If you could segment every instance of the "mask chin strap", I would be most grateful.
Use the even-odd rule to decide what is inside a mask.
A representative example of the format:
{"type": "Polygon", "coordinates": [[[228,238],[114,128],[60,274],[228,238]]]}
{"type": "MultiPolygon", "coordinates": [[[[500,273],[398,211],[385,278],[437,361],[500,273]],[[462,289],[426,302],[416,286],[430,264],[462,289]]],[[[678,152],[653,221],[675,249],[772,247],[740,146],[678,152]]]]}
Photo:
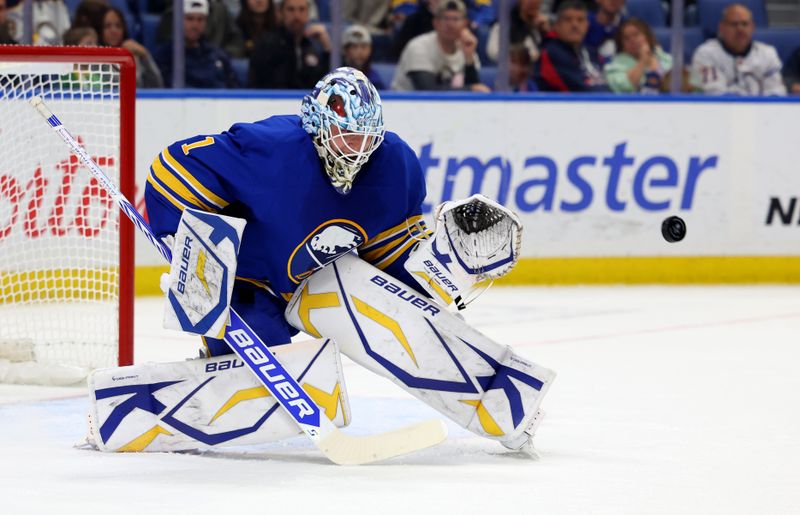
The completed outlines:
{"type": "MultiPolygon", "coordinates": [[[[368,161],[369,157],[378,147],[383,140],[382,134],[370,136],[374,138],[371,145],[366,145],[370,141],[365,137],[359,150],[355,152],[355,156],[337,156],[332,149],[330,142],[338,136],[331,137],[323,133],[316,136],[313,140],[319,156],[323,162],[323,166],[333,185],[340,193],[347,194],[352,187],[353,182],[359,170],[368,161]],[[369,152],[364,151],[369,146],[369,152]]],[[[341,146],[348,148],[346,143],[342,141],[341,146]]]]}
{"type": "Polygon", "coordinates": [[[320,135],[313,139],[314,145],[321,160],[325,171],[333,186],[340,194],[347,194],[352,187],[352,183],[357,172],[352,173],[350,180],[345,179],[343,174],[346,170],[346,165],[335,158],[327,147],[322,143],[320,135]]]}

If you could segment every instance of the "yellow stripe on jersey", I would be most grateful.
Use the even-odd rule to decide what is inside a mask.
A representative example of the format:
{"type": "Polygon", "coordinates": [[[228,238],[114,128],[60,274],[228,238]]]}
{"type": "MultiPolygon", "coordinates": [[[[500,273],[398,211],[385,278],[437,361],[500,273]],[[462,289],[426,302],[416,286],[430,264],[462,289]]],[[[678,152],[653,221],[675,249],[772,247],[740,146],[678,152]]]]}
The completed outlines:
{"type": "Polygon", "coordinates": [[[216,211],[216,208],[210,206],[197,197],[193,192],[163,165],[158,155],[154,160],[151,166],[151,173],[176,196],[188,203],[205,211],[216,211]]]}
{"type": "Polygon", "coordinates": [[[400,6],[405,5],[418,5],[418,0],[392,0],[391,3],[391,8],[394,9],[400,6]]]}
{"type": "Polygon", "coordinates": [[[225,200],[204,186],[184,167],[169,153],[168,149],[165,149],[161,155],[168,166],[178,174],[209,202],[219,208],[225,208],[229,203],[225,200]]]}
{"type": "Polygon", "coordinates": [[[156,181],[152,173],[147,176],[147,182],[163,197],[176,207],[182,212],[187,206],[185,205],[168,192],[167,190],[156,181]]]}
{"type": "Polygon", "coordinates": [[[383,231],[365,243],[361,248],[361,250],[369,250],[396,237],[402,233],[408,231],[422,220],[422,215],[417,215],[403,221],[395,226],[383,231]]]}
{"type": "Polygon", "coordinates": [[[276,295],[267,281],[262,281],[254,279],[247,278],[239,276],[236,276],[235,279],[237,281],[243,281],[265,290],[274,295],[276,295]]]}
{"type": "Polygon", "coordinates": [[[381,247],[375,248],[365,253],[359,253],[360,257],[365,260],[371,262],[375,260],[380,258],[393,249],[404,242],[406,238],[399,237],[391,241],[387,244],[381,247]]]}
{"type": "Polygon", "coordinates": [[[389,266],[408,250],[413,246],[419,243],[419,241],[413,238],[409,238],[409,239],[406,243],[390,254],[377,263],[372,264],[379,269],[383,270],[389,266]]]}

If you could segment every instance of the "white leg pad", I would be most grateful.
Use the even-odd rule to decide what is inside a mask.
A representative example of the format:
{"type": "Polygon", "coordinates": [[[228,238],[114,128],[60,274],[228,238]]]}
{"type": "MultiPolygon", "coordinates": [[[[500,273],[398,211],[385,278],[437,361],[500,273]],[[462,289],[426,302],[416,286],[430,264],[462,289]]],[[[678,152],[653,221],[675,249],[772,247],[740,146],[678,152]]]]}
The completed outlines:
{"type": "Polygon", "coordinates": [[[499,344],[472,328],[459,318],[412,289],[351,254],[316,272],[297,289],[286,311],[287,319],[296,327],[318,337],[322,335],[335,340],[344,354],[363,366],[391,380],[462,426],[479,435],[497,440],[511,447],[519,447],[528,437],[526,431],[534,424],[539,405],[555,376],[554,372],[518,356],[508,346],[499,344]]]}
{"type": "MultiPolygon", "coordinates": [[[[176,451],[270,442],[298,435],[301,429],[281,408],[240,359],[233,354],[205,359],[197,359],[171,363],[154,363],[96,370],[89,377],[90,399],[90,428],[89,441],[102,451],[176,451]]],[[[337,426],[344,426],[350,421],[350,411],[337,347],[332,340],[314,340],[273,347],[272,351],[337,426]]]]}

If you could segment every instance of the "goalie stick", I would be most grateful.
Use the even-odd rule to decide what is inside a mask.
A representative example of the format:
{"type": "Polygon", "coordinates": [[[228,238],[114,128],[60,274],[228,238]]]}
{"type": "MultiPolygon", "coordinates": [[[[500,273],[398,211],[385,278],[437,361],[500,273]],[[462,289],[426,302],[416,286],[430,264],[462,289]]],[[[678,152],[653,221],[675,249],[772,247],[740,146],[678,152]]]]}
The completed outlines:
{"type": "MultiPolygon", "coordinates": [[[[340,465],[359,465],[387,459],[433,446],[443,441],[448,433],[443,421],[435,419],[404,427],[390,432],[366,436],[353,436],[343,433],[327,418],[294,378],[289,374],[259,337],[231,307],[230,312],[230,324],[225,333],[224,340],[258,378],[282,407],[296,422],[301,429],[329,460],[340,465]]],[[[171,263],[171,250],[158,239],[148,224],[112,181],[94,161],[38,96],[30,100],[31,104],[70,148],[75,155],[87,166],[102,188],[108,193],[125,214],[156,248],[167,261],[171,263]]]]}

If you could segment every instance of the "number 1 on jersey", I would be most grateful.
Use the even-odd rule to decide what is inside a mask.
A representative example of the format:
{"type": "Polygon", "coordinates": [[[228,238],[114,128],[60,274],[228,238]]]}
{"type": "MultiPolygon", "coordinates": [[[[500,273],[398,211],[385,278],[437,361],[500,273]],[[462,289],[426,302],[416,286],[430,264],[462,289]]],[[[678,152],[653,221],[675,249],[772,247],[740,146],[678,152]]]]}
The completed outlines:
{"type": "Polygon", "coordinates": [[[181,146],[182,152],[183,150],[184,155],[188,155],[190,151],[194,149],[212,145],[215,143],[214,137],[208,136],[204,139],[193,143],[185,143],[181,146]]]}

